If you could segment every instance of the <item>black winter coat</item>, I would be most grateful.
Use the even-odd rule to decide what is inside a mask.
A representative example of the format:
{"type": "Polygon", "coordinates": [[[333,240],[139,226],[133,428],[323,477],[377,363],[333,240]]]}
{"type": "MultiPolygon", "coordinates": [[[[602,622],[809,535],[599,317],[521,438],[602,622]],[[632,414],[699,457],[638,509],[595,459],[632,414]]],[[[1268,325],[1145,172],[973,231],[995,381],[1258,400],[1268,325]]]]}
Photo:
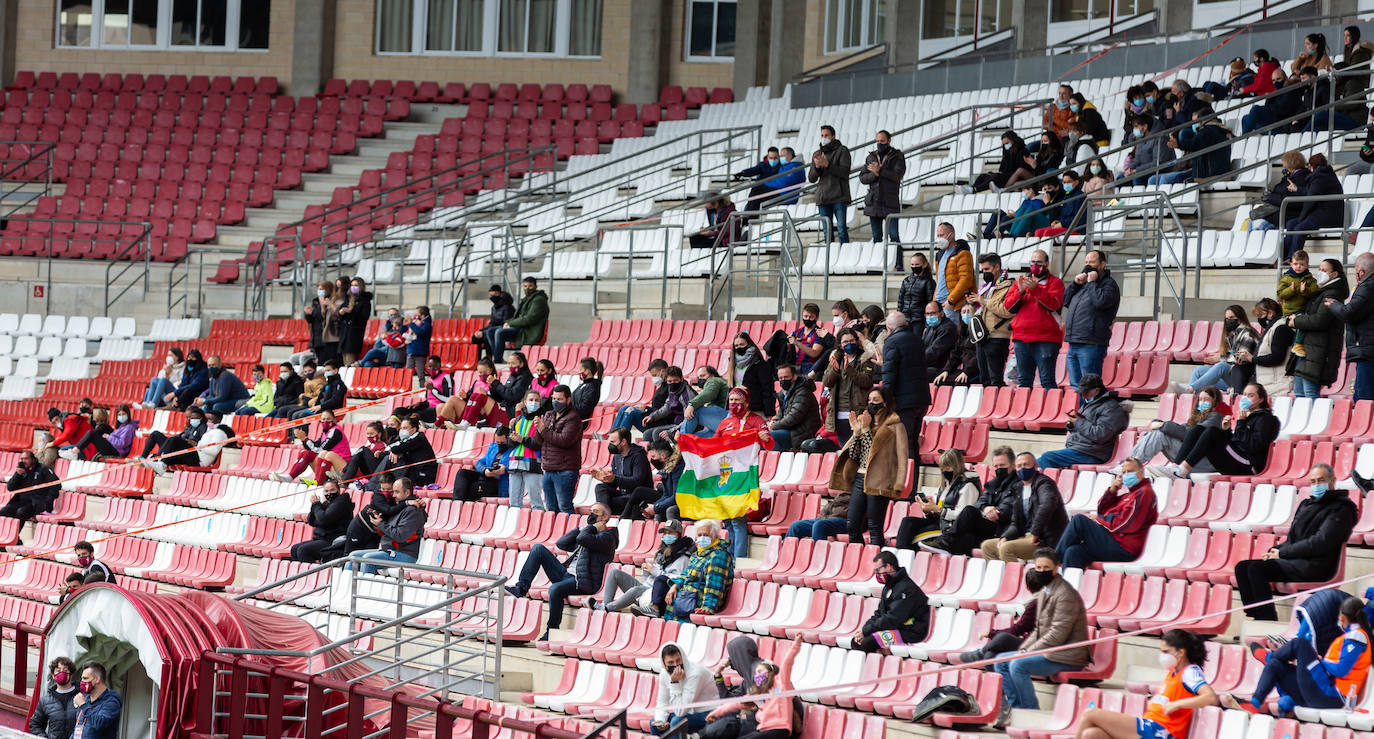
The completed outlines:
{"type": "Polygon", "coordinates": [[[942,313],[935,327],[925,326],[922,336],[924,347],[925,366],[929,369],[937,369],[945,367],[954,349],[958,336],[958,327],[942,313]]]}
{"type": "MultiPolygon", "coordinates": [[[[1345,217],[1345,201],[1333,200],[1329,201],[1302,201],[1300,209],[1290,206],[1285,213],[1288,217],[1287,225],[1291,227],[1296,219],[1302,219],[1314,223],[1316,228],[1332,228],[1341,226],[1345,217]]],[[[1344,192],[1339,179],[1330,166],[1324,165],[1312,170],[1305,187],[1296,194],[1305,195],[1337,195],[1344,192]]]]}
{"type": "Polygon", "coordinates": [[[592,377],[584,381],[573,391],[570,404],[573,410],[579,414],[583,419],[590,419],[596,406],[600,401],[601,397],[602,379],[592,377]]]}
{"type": "Polygon", "coordinates": [[[396,469],[395,474],[411,479],[417,487],[435,483],[437,475],[437,463],[432,445],[422,432],[415,432],[408,438],[403,440],[399,439],[388,445],[388,452],[396,454],[398,461],[393,465],[388,465],[389,469],[396,469]]]}
{"type": "Polygon", "coordinates": [[[505,409],[509,417],[514,418],[522,413],[524,397],[529,390],[534,377],[528,367],[523,367],[513,373],[503,382],[498,379],[492,379],[489,384],[490,388],[490,396],[505,409]]]}
{"type": "MultiPolygon", "coordinates": [[[[742,383],[749,393],[749,410],[770,419],[775,413],[774,380],[774,366],[761,356],[744,370],[742,383]]],[[[733,377],[727,379],[733,382],[733,377]]]]}
{"type": "Polygon", "coordinates": [[[322,410],[336,410],[346,405],[347,388],[339,375],[335,374],[327,379],[318,396],[316,402],[322,410]]]}
{"type": "Polygon", "coordinates": [[[1000,536],[1009,540],[1020,538],[1028,533],[1035,535],[1042,546],[1056,546],[1067,524],[1067,513],[1062,497],[1055,484],[1048,476],[1041,473],[1031,480],[1030,510],[1026,510],[1021,501],[1021,484],[1017,481],[1009,485],[1006,490],[1012,510],[1011,522],[1000,536]]]}
{"type": "Polygon", "coordinates": [[[890,334],[883,345],[882,384],[892,389],[896,410],[928,409],[931,402],[927,378],[922,337],[909,325],[890,334]]]}
{"type": "Polygon", "coordinates": [[[285,379],[278,379],[275,385],[274,396],[274,407],[278,408],[297,404],[300,396],[304,393],[303,378],[298,374],[293,372],[285,379]]]}
{"type": "MultiPolygon", "coordinates": [[[[1262,201],[1277,208],[1287,197],[1305,193],[1312,171],[1304,167],[1290,172],[1286,175],[1279,178],[1275,183],[1262,197],[1262,201]],[[1291,191],[1287,188],[1290,183],[1294,185],[1295,189],[1291,191]]],[[[1300,208],[1291,208],[1286,212],[1290,219],[1300,212],[1300,208]]]]}
{"type": "Polygon", "coordinates": [[[626,455],[612,455],[610,468],[614,476],[613,486],[621,491],[628,493],[640,487],[652,487],[652,472],[645,448],[637,444],[630,444],[626,455]]]}
{"type": "Polygon", "coordinates": [[[923,642],[929,634],[930,609],[927,596],[909,576],[904,568],[899,568],[895,574],[889,575],[881,593],[879,603],[874,613],[863,625],[861,629],[866,636],[881,631],[895,630],[903,632],[903,638],[911,637],[923,642]]]}
{"type": "Polygon", "coordinates": [[[54,683],[39,696],[37,706],[28,723],[28,733],[53,739],[68,739],[72,734],[75,726],[78,710],[72,701],[77,694],[75,688],[64,693],[57,690],[54,683]]]}
{"type": "Polygon", "coordinates": [[[1366,275],[1365,279],[1357,284],[1348,303],[1337,303],[1330,306],[1331,314],[1346,325],[1345,343],[1346,349],[1346,358],[1347,362],[1369,361],[1374,360],[1374,275],[1366,275]]]}
{"type": "Polygon", "coordinates": [[[1331,488],[1320,500],[1309,497],[1298,506],[1287,536],[1277,547],[1281,560],[1306,560],[1327,577],[1334,575],[1337,570],[1343,547],[1350,535],[1358,517],[1356,506],[1344,489],[1331,488]]]}
{"type": "Polygon", "coordinates": [[[880,154],[876,151],[870,152],[865,159],[865,169],[860,173],[859,181],[869,187],[865,198],[864,215],[871,217],[884,217],[901,211],[900,188],[906,169],[904,154],[900,149],[891,146],[886,153],[880,154]],[[875,174],[867,170],[867,166],[874,163],[880,164],[879,172],[875,174]]]}
{"type": "Polygon", "coordinates": [[[773,429],[790,431],[791,444],[794,448],[801,442],[815,437],[822,425],[819,404],[815,396],[815,382],[804,377],[798,377],[789,391],[778,394],[780,411],[773,421],[773,429]]]}
{"type": "Polygon", "coordinates": [[[926,305],[933,300],[935,292],[935,285],[932,273],[928,269],[919,274],[910,274],[904,278],[899,291],[898,304],[898,310],[904,314],[909,322],[915,323],[920,321],[926,305]]]}
{"type": "Polygon", "coordinates": [[[503,292],[494,302],[488,326],[490,328],[498,328],[502,326],[511,318],[515,316],[515,307],[513,297],[508,293],[503,292]]]}
{"type": "Polygon", "coordinates": [[[1307,303],[1302,313],[1295,315],[1293,326],[1296,330],[1304,332],[1303,343],[1307,355],[1300,359],[1294,374],[1322,386],[1334,383],[1338,377],[1344,346],[1343,325],[1324,301],[1330,298],[1342,303],[1351,294],[1345,276],[1341,275],[1318,290],[1307,303]]]}
{"type": "Polygon", "coordinates": [[[1239,421],[1233,421],[1232,434],[1227,446],[1242,458],[1250,460],[1253,469],[1257,473],[1263,470],[1267,464],[1267,458],[1272,444],[1279,434],[1280,425],[1276,416],[1269,409],[1258,409],[1239,421]]]}
{"type": "Polygon", "coordinates": [[[962,371],[971,379],[976,377],[979,373],[976,346],[973,342],[968,324],[961,320],[958,325],[955,345],[941,369],[948,375],[944,381],[951,382],[954,376],[962,371]]]}
{"type": "MultiPolygon", "coordinates": [[[[341,313],[339,317],[340,343],[341,351],[352,354],[360,354],[363,347],[367,324],[371,318],[373,294],[364,290],[357,295],[352,309],[346,314],[341,313]]],[[[346,305],[349,296],[345,296],[344,300],[346,305]]]]}
{"type": "Polygon", "coordinates": [[[353,516],[353,504],[350,496],[342,493],[336,493],[319,502],[312,503],[306,522],[313,527],[313,540],[331,541],[345,534],[347,527],[353,516]]]}
{"type": "Polygon", "coordinates": [[[556,541],[556,548],[573,553],[571,568],[577,583],[577,592],[581,594],[590,594],[598,592],[601,588],[606,567],[613,559],[618,543],[618,530],[614,526],[599,532],[595,526],[588,525],[569,531],[556,541]]]}
{"type": "Polygon", "coordinates": [[[1082,344],[1098,346],[1106,346],[1110,343],[1112,327],[1119,309],[1121,298],[1120,288],[1108,269],[1103,269],[1095,281],[1086,281],[1080,285],[1074,280],[1066,280],[1064,296],[1065,341],[1071,344],[1082,344]]]}

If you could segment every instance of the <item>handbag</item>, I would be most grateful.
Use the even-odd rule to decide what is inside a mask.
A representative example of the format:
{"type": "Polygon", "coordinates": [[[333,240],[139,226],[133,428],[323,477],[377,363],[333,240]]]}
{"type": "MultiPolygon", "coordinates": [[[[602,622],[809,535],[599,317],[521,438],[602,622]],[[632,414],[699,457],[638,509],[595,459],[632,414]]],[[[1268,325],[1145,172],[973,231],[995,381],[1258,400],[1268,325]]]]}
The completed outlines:
{"type": "Polygon", "coordinates": [[[672,610],[675,617],[682,620],[687,620],[697,607],[698,601],[698,593],[691,591],[678,592],[672,604],[672,610]]]}

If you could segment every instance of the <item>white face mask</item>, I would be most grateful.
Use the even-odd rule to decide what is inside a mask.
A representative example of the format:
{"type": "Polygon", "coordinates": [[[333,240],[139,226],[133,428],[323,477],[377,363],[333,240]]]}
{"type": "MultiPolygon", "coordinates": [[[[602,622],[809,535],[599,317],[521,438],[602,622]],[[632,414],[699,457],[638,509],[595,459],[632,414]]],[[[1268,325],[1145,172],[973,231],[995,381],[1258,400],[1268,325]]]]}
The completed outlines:
{"type": "Polygon", "coordinates": [[[820,143],[821,147],[827,146],[831,143],[833,139],[826,137],[822,136],[820,139],[820,143]]]}
{"type": "Polygon", "coordinates": [[[172,355],[168,355],[166,358],[166,365],[170,366],[175,364],[175,357],[172,355]]]}
{"type": "Polygon", "coordinates": [[[290,372],[286,370],[282,370],[279,374],[279,378],[283,380],[287,379],[291,376],[290,372]]]}
{"type": "Polygon", "coordinates": [[[837,329],[843,327],[844,322],[842,316],[833,316],[832,319],[832,323],[837,329]]]}
{"type": "Polygon", "coordinates": [[[937,237],[935,241],[940,251],[946,251],[950,246],[950,240],[944,237],[937,237]]]}
{"type": "Polygon", "coordinates": [[[1319,270],[1313,275],[1319,287],[1324,286],[1330,282],[1333,279],[1330,274],[1321,270],[1319,270]]]}
{"type": "Polygon", "coordinates": [[[1159,653],[1158,662],[1160,666],[1167,671],[1171,671],[1177,666],[1177,658],[1173,655],[1162,652],[1159,653]]]}
{"type": "Polygon", "coordinates": [[[413,435],[412,431],[403,428],[398,431],[398,437],[403,440],[409,438],[413,435]]]}
{"type": "Polygon", "coordinates": [[[665,379],[661,376],[651,376],[652,384],[656,387],[661,386],[665,379]]]}

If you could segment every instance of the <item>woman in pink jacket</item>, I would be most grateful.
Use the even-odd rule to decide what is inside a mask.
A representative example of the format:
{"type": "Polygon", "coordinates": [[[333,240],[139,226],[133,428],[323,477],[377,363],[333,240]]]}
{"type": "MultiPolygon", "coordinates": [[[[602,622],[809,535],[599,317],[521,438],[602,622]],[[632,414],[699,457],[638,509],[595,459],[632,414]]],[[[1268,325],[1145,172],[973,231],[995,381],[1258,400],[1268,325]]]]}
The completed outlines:
{"type": "MultiPolygon", "coordinates": [[[[750,706],[757,706],[754,712],[755,727],[752,732],[742,733],[738,739],[790,739],[795,726],[792,696],[761,698],[761,705],[754,699],[720,705],[705,718],[709,722],[722,718],[733,712],[743,712],[750,706]]],[[[790,679],[792,667],[801,646],[802,635],[798,633],[779,666],[765,660],[756,661],[753,672],[752,683],[747,692],[747,696],[763,696],[772,693],[776,688],[782,691],[789,691],[793,689],[790,679]]]]}

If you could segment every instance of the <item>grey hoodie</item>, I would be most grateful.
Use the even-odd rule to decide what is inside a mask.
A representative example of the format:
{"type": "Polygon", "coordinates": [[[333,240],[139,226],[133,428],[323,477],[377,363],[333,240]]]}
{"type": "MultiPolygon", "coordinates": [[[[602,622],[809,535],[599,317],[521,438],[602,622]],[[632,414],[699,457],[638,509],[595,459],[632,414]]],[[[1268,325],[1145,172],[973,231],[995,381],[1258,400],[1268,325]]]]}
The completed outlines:
{"type": "Polygon", "coordinates": [[[667,642],[660,649],[660,655],[663,648],[672,645],[678,647],[683,656],[682,668],[684,673],[682,679],[675,683],[659,661],[658,676],[659,688],[654,723],[667,723],[670,719],[670,714],[674,716],[680,715],[674,708],[681,705],[717,699],[717,693],[712,672],[688,659],[686,650],[675,642],[667,642]]]}

